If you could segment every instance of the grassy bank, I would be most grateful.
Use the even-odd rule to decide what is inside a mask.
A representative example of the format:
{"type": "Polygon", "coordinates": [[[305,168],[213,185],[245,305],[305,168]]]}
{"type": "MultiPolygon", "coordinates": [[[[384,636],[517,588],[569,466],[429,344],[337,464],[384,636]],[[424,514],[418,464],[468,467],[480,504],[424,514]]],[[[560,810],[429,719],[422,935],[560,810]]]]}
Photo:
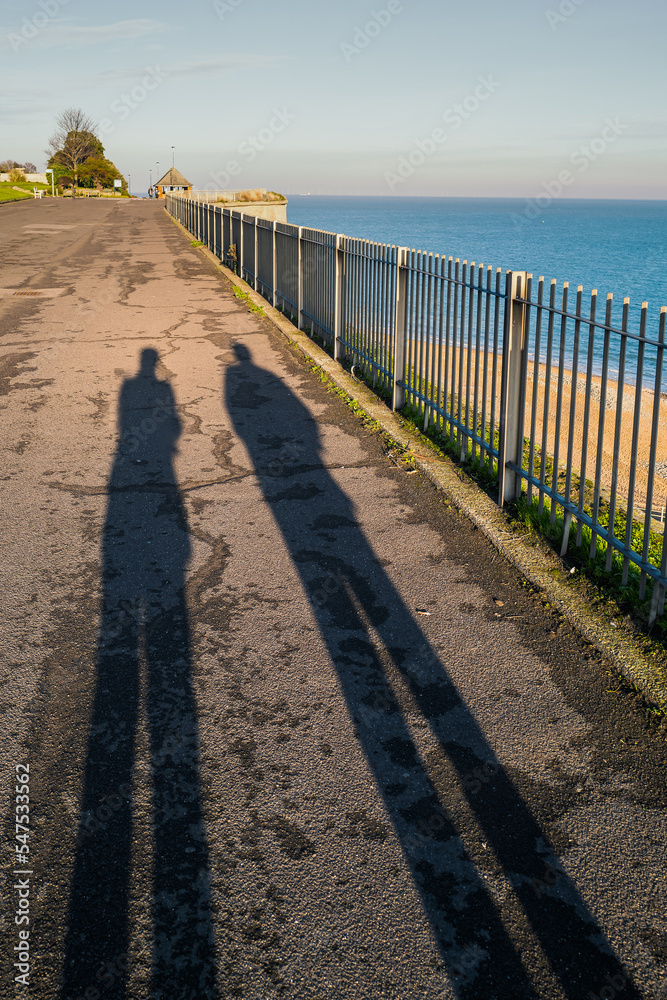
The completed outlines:
{"type": "Polygon", "coordinates": [[[33,192],[35,188],[42,190],[49,194],[51,190],[50,186],[42,183],[34,183],[23,181],[13,182],[7,181],[5,182],[0,182],[0,202],[16,201],[34,197],[33,192]]]}

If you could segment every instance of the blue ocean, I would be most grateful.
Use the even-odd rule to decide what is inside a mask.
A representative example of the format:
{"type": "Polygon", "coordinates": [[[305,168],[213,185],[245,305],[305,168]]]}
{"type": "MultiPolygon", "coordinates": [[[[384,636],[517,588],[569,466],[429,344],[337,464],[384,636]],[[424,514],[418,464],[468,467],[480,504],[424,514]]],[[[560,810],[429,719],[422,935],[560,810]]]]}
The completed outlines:
{"type": "Polygon", "coordinates": [[[544,208],[529,207],[524,199],[312,196],[296,195],[288,197],[287,222],[317,228],[375,241],[409,247],[507,269],[524,270],[548,280],[569,281],[571,305],[578,285],[584,286],[584,305],[593,287],[598,289],[600,304],[610,291],[614,296],[613,322],[619,325],[623,297],[630,297],[631,329],[637,329],[640,302],[649,301],[648,336],[657,337],[659,308],[667,303],[667,201],[607,200],[553,200],[544,208]]]}

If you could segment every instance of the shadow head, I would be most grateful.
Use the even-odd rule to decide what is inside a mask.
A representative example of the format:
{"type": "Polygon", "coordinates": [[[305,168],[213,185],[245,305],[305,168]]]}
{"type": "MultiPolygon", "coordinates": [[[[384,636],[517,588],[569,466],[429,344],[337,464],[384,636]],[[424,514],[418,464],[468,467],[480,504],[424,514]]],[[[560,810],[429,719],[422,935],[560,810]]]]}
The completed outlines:
{"type": "Polygon", "coordinates": [[[155,371],[159,357],[158,352],[153,348],[146,348],[142,350],[140,358],[140,368],[141,374],[154,377],[155,375],[155,371]]]}
{"type": "Polygon", "coordinates": [[[242,363],[250,363],[252,360],[252,356],[250,351],[244,344],[233,344],[233,351],[237,360],[242,363]]]}

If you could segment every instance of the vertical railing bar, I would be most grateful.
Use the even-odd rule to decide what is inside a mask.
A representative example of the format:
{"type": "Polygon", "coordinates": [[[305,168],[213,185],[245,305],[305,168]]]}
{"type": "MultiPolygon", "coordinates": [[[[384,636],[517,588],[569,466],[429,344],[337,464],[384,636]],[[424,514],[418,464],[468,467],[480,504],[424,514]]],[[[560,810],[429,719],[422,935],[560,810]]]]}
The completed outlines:
{"type": "MultiPolygon", "coordinates": [[[[476,314],[475,327],[475,361],[473,407],[472,429],[474,434],[478,434],[479,416],[479,390],[481,354],[481,329],[482,295],[484,265],[480,262],[474,283],[476,292],[475,299],[476,314]]],[[[477,458],[477,445],[473,436],[472,443],[472,456],[474,462],[477,458]]],[[[478,436],[483,440],[483,422],[478,436]]],[[[480,457],[483,451],[480,447],[480,457]]]]}
{"type": "MultiPolygon", "coordinates": [[[[538,276],[538,291],[536,313],[535,334],[533,364],[533,392],[531,410],[528,467],[529,476],[534,477],[534,462],[536,438],[536,426],[538,402],[540,363],[541,329],[543,306],[544,276],[538,276]]],[[[533,495],[533,483],[528,479],[527,488],[527,502],[530,507],[532,503],[533,495]]],[[[541,454],[541,467],[544,463],[545,455],[541,454]]]]}
{"type": "Polygon", "coordinates": [[[426,421],[429,410],[428,405],[428,378],[429,344],[428,299],[429,271],[431,263],[432,254],[423,253],[422,258],[422,277],[421,300],[420,306],[421,311],[420,335],[422,348],[421,369],[421,391],[423,407],[423,416],[426,421]]]}
{"type": "MultiPolygon", "coordinates": [[[[616,412],[610,495],[608,538],[605,566],[608,573],[612,570],[613,546],[610,538],[615,538],[615,526],[617,499],[617,487],[620,443],[623,407],[623,401],[625,370],[625,360],[627,341],[627,337],[621,334],[621,340],[619,354],[616,412]]],[[[628,327],[629,303],[629,298],[625,297],[623,303],[622,324],[621,328],[624,334],[628,327]]]]}
{"type": "MultiPolygon", "coordinates": [[[[656,355],[656,364],[654,386],[654,395],[651,432],[646,500],[646,509],[642,557],[644,563],[648,562],[653,504],[655,470],[661,401],[662,375],[667,307],[661,307],[658,339],[659,343],[656,355]]],[[[654,579],[653,583],[651,609],[649,615],[649,628],[654,623],[650,616],[654,611],[654,604],[653,595],[657,593],[659,586],[654,579]]],[[[640,599],[644,600],[646,575],[642,572],[642,579],[644,583],[644,590],[640,592],[640,599]]],[[[664,540],[665,525],[663,521],[663,546],[664,540]]]]}
{"type": "Polygon", "coordinates": [[[239,224],[239,235],[238,258],[238,274],[243,279],[244,244],[244,236],[243,213],[240,213],[239,224]]]}
{"type": "Polygon", "coordinates": [[[438,342],[437,355],[438,362],[436,396],[437,408],[435,414],[434,431],[440,434],[441,418],[441,410],[447,409],[443,404],[442,392],[443,376],[443,360],[444,311],[443,305],[445,282],[445,272],[447,264],[446,256],[440,256],[437,287],[438,342]]]}
{"type": "Polygon", "coordinates": [[[348,324],[346,333],[345,358],[354,365],[354,353],[355,333],[357,325],[357,300],[358,258],[357,253],[359,241],[356,237],[349,241],[349,265],[350,273],[348,307],[348,324]]]}
{"type": "MultiPolygon", "coordinates": [[[[523,298],[525,302],[523,308],[524,342],[522,346],[520,374],[518,414],[519,414],[518,429],[518,435],[516,445],[516,457],[517,463],[522,470],[524,466],[523,460],[524,454],[526,398],[527,394],[527,375],[529,348],[530,317],[532,292],[532,283],[533,277],[532,273],[527,273],[525,279],[525,289],[523,289],[523,298]]],[[[520,499],[522,488],[522,481],[521,476],[517,474],[515,496],[520,499]]]]}
{"type": "Polygon", "coordinates": [[[369,342],[370,333],[369,328],[370,277],[371,249],[372,245],[369,241],[365,241],[363,253],[361,261],[362,265],[361,272],[361,337],[360,346],[364,360],[363,363],[365,369],[368,370],[369,342]]]}
{"type": "Polygon", "coordinates": [[[393,384],[396,362],[392,333],[395,325],[394,320],[394,315],[396,304],[396,283],[398,279],[397,254],[397,247],[393,245],[388,250],[388,259],[386,275],[385,315],[387,328],[387,348],[391,355],[388,367],[392,371],[391,381],[387,388],[393,393],[393,384]]]}
{"type": "Polygon", "coordinates": [[[513,293],[513,276],[512,271],[508,270],[505,276],[505,291],[501,359],[502,357],[499,421],[498,472],[498,504],[502,507],[505,500],[506,462],[507,444],[507,422],[510,348],[512,328],[513,293]]]}
{"type": "MultiPolygon", "coordinates": [[[[366,308],[367,310],[367,282],[368,260],[368,240],[363,240],[360,247],[359,266],[359,281],[358,288],[359,298],[358,302],[359,306],[359,325],[357,341],[357,359],[359,364],[366,353],[367,319],[366,308]]],[[[365,359],[363,364],[366,365],[365,359]]]]}
{"type": "MultiPolygon", "coordinates": [[[[501,289],[502,269],[497,267],[495,279],[494,327],[493,334],[493,357],[490,424],[489,438],[492,450],[495,445],[497,398],[498,351],[499,345],[500,321],[501,289]]],[[[493,450],[489,451],[489,473],[493,474],[493,450]]]]}
{"type": "MultiPolygon", "coordinates": [[[[586,490],[586,478],[588,455],[588,442],[590,419],[590,411],[592,395],[592,386],[594,355],[595,323],[597,304],[597,289],[592,289],[591,298],[588,331],[588,346],[586,368],[586,381],[583,424],[582,433],[582,442],[580,466],[580,482],[578,512],[580,516],[584,510],[586,490]]],[[[583,524],[580,518],[577,526],[576,545],[581,547],[582,541],[583,524]]]]}
{"type": "Polygon", "coordinates": [[[457,370],[460,360],[458,353],[459,294],[461,267],[459,258],[456,258],[455,263],[454,286],[454,298],[452,322],[452,366],[451,389],[451,411],[452,419],[450,422],[450,440],[454,440],[455,427],[454,418],[456,414],[457,401],[460,397],[457,392],[457,370]]]}
{"type": "Polygon", "coordinates": [[[259,282],[258,277],[258,233],[257,216],[254,216],[254,221],[253,225],[254,231],[254,290],[257,291],[259,282]]]}
{"type": "Polygon", "coordinates": [[[428,260],[428,279],[426,299],[427,314],[426,318],[428,351],[427,356],[427,390],[426,395],[428,401],[425,408],[424,423],[423,431],[426,432],[433,412],[435,387],[435,363],[436,347],[434,331],[434,307],[433,296],[434,290],[433,275],[438,263],[438,256],[430,254],[428,260]]]}
{"type": "MultiPolygon", "coordinates": [[[[577,289],[572,359],[571,366],[571,382],[566,469],[566,481],[564,495],[566,503],[571,504],[571,489],[573,466],[574,442],[577,401],[579,347],[583,297],[583,286],[579,285],[577,289]]],[[[561,557],[566,554],[569,542],[569,536],[572,514],[569,509],[565,509],[563,535],[561,550],[561,557]]]]}
{"type": "Polygon", "coordinates": [[[387,248],[386,244],[382,244],[378,267],[377,323],[378,361],[379,370],[378,375],[382,389],[386,389],[386,372],[388,368],[386,349],[385,315],[386,287],[386,266],[387,248]]]}
{"type": "Polygon", "coordinates": [[[377,322],[377,349],[378,353],[377,357],[380,383],[383,391],[386,387],[386,377],[384,373],[388,368],[386,353],[385,320],[385,298],[386,262],[387,246],[382,244],[378,260],[378,273],[377,322]]]}
{"type": "MultiPolygon", "coordinates": [[[[476,268],[475,261],[472,261],[469,267],[468,315],[467,349],[466,358],[465,416],[464,423],[466,432],[471,430],[471,385],[473,322],[474,296],[474,276],[476,268]]],[[[468,456],[469,435],[464,433],[461,443],[460,461],[464,461],[468,456]]],[[[462,292],[465,296],[465,287],[462,292]]]]}
{"type": "Polygon", "coordinates": [[[365,376],[368,377],[370,348],[370,317],[372,244],[368,241],[364,241],[360,264],[360,324],[359,359],[365,376]]]}
{"type": "Polygon", "coordinates": [[[415,406],[414,387],[414,342],[412,318],[415,286],[415,249],[410,249],[407,254],[407,262],[406,305],[406,320],[405,324],[406,332],[406,366],[405,379],[408,390],[408,404],[413,410],[415,406]]]}
{"type": "Polygon", "coordinates": [[[440,255],[434,254],[432,260],[432,266],[429,281],[429,317],[430,327],[429,338],[431,361],[429,398],[431,403],[431,408],[429,416],[429,425],[435,427],[437,416],[436,407],[439,407],[439,400],[437,395],[438,373],[438,354],[439,300],[440,282],[439,278],[440,262],[440,255]]]}
{"type": "Polygon", "coordinates": [[[370,332],[371,334],[371,352],[370,352],[373,376],[373,386],[375,389],[377,382],[378,366],[377,345],[377,295],[378,263],[380,248],[380,244],[376,243],[373,246],[373,255],[371,263],[371,277],[372,287],[370,332]]]}
{"type": "Polygon", "coordinates": [[[484,313],[485,313],[484,326],[483,378],[482,387],[482,397],[481,412],[482,420],[481,439],[483,443],[480,449],[480,464],[483,468],[486,463],[487,450],[485,446],[487,437],[486,433],[487,423],[488,397],[488,375],[489,353],[490,314],[491,300],[490,291],[491,287],[492,267],[488,265],[486,271],[486,283],[484,313]]]}
{"type": "Polygon", "coordinates": [[[356,331],[354,341],[354,349],[357,360],[352,363],[358,363],[363,349],[363,337],[364,319],[363,315],[364,303],[364,253],[366,240],[359,240],[357,249],[358,251],[356,258],[357,265],[356,282],[356,331]]]}
{"type": "Polygon", "coordinates": [[[303,303],[302,299],[303,293],[302,264],[302,233],[303,227],[299,225],[297,239],[297,288],[296,305],[297,311],[296,322],[296,326],[298,330],[302,329],[302,315],[303,303]]]}
{"type": "MultiPolygon", "coordinates": [[[[651,613],[663,615],[665,606],[665,585],[661,583],[656,587],[654,584],[651,606],[651,613]]],[[[663,581],[667,575],[667,546],[665,543],[665,533],[667,526],[663,519],[663,530],[662,547],[660,569],[660,577],[663,581]]],[[[663,335],[661,339],[661,346],[664,341],[665,319],[665,306],[661,310],[661,315],[660,319],[663,335]]],[[[662,346],[657,349],[664,352],[662,346]]]]}
{"type": "Polygon", "coordinates": [[[277,259],[276,236],[276,221],[274,220],[272,224],[272,298],[271,303],[274,308],[277,306],[277,292],[276,288],[277,282],[277,259]]]}
{"type": "Polygon", "coordinates": [[[345,279],[343,285],[343,296],[341,304],[341,341],[339,347],[341,360],[345,360],[347,356],[347,346],[350,336],[350,328],[352,312],[354,273],[354,261],[352,253],[354,240],[345,236],[344,243],[344,259],[345,279]]]}
{"type": "Polygon", "coordinates": [[[459,338],[459,355],[458,362],[459,366],[458,381],[457,424],[457,447],[461,452],[462,446],[462,434],[461,430],[462,420],[463,394],[464,361],[465,349],[465,318],[466,296],[467,272],[467,260],[463,260],[461,272],[460,317],[459,338]]]}
{"type": "Polygon", "coordinates": [[[415,382],[418,395],[416,396],[415,407],[418,415],[421,416],[425,404],[420,396],[424,396],[423,373],[424,339],[424,308],[425,288],[426,284],[424,275],[426,255],[418,250],[417,255],[418,266],[417,277],[417,293],[415,299],[414,330],[416,339],[415,382]]]}
{"type": "Polygon", "coordinates": [[[597,540],[598,536],[595,528],[599,523],[599,513],[601,490],[601,481],[605,427],[610,341],[611,334],[609,329],[612,321],[613,295],[609,293],[606,300],[606,310],[604,326],[603,357],[601,377],[597,443],[592,514],[593,528],[588,558],[595,559],[597,551],[597,540]]]}
{"type": "Polygon", "coordinates": [[[374,291],[373,314],[373,357],[375,366],[374,373],[374,386],[383,377],[381,373],[382,365],[382,345],[381,314],[381,288],[383,269],[384,246],[378,243],[375,250],[374,263],[374,291]]]}
{"type": "Polygon", "coordinates": [[[370,276],[371,244],[365,240],[361,262],[361,285],[360,289],[361,297],[360,303],[361,307],[361,325],[360,356],[363,360],[363,366],[364,374],[367,375],[368,365],[370,333],[369,326],[370,276]]]}
{"type": "Polygon", "coordinates": [[[353,314],[354,290],[354,257],[353,253],[354,243],[353,239],[346,237],[344,254],[345,266],[345,272],[344,293],[342,307],[343,318],[342,325],[342,336],[340,348],[341,357],[344,361],[347,357],[348,346],[351,336],[351,330],[353,314]]]}
{"type": "Polygon", "coordinates": [[[344,236],[340,240],[340,247],[341,255],[340,262],[342,270],[340,293],[340,338],[338,344],[338,355],[337,360],[345,359],[345,345],[347,338],[348,308],[349,288],[349,276],[350,264],[348,251],[350,242],[348,237],[344,236]]]}
{"type": "Polygon", "coordinates": [[[453,259],[450,254],[447,259],[447,274],[445,340],[445,354],[443,380],[444,390],[444,411],[441,432],[444,437],[447,433],[447,422],[451,431],[451,416],[453,399],[450,395],[449,384],[449,376],[451,341],[451,319],[452,297],[453,265],[453,259]]]}
{"type": "Polygon", "coordinates": [[[376,290],[375,288],[377,244],[373,243],[371,246],[371,253],[369,257],[369,284],[368,323],[369,327],[368,334],[368,356],[370,360],[373,382],[374,387],[376,383],[376,376],[377,368],[375,354],[375,319],[374,315],[376,290]]]}
{"type": "MultiPolygon", "coordinates": [[[[637,347],[637,362],[635,386],[635,395],[631,452],[626,517],[625,548],[630,551],[632,544],[632,535],[635,501],[634,497],[637,465],[639,437],[643,391],[643,372],[648,305],[647,301],[641,303],[640,338],[637,347]]],[[[629,559],[626,554],[623,559],[622,586],[627,586],[629,573],[629,559]]]]}
{"type": "Polygon", "coordinates": [[[563,283],[562,304],[561,331],[560,340],[558,377],[557,400],[556,412],[552,488],[551,523],[555,523],[557,506],[555,498],[558,493],[559,461],[560,451],[560,441],[563,395],[566,335],[567,315],[566,317],[569,283],[563,283]]]}
{"type": "Polygon", "coordinates": [[[367,258],[366,251],[367,241],[362,239],[359,243],[357,285],[357,333],[355,341],[356,359],[355,363],[359,364],[363,355],[364,347],[365,319],[365,296],[366,262],[367,258]]]}
{"type": "Polygon", "coordinates": [[[526,324],[527,307],[525,297],[526,273],[508,271],[506,275],[505,304],[502,351],[502,376],[500,400],[498,477],[498,502],[501,506],[506,502],[520,496],[523,470],[523,448],[525,417],[525,398],[524,361],[527,351],[526,324]]]}
{"type": "MultiPolygon", "coordinates": [[[[381,312],[381,323],[383,334],[383,364],[385,371],[389,372],[393,371],[393,354],[390,349],[389,334],[391,319],[390,307],[392,286],[391,281],[391,262],[393,250],[389,245],[385,245],[384,252],[382,279],[381,312]]],[[[389,388],[389,377],[385,374],[385,389],[389,388]]]]}
{"type": "Polygon", "coordinates": [[[342,238],[338,233],[335,238],[334,281],[333,322],[332,321],[333,337],[333,356],[335,361],[339,361],[342,313],[342,295],[343,273],[343,254],[341,248],[342,238]]]}
{"type": "Polygon", "coordinates": [[[405,267],[408,250],[403,247],[394,247],[395,265],[395,292],[393,313],[394,317],[394,343],[393,347],[394,367],[394,380],[392,402],[392,410],[399,410],[405,405],[407,396],[406,385],[406,346],[407,324],[407,287],[408,277],[405,267]]]}

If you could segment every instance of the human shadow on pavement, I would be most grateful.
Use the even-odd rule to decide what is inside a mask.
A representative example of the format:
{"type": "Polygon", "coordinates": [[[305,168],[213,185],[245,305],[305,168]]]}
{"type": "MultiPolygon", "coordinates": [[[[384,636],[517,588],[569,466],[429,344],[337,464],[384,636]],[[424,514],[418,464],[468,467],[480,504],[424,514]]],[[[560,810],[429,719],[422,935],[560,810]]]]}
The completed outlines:
{"type": "Polygon", "coordinates": [[[277,376],[254,365],[249,349],[239,344],[234,347],[237,363],[227,370],[224,390],[225,404],[238,434],[251,456],[261,487],[307,592],[319,629],[335,667],[360,743],[404,853],[456,995],[464,1000],[538,998],[530,973],[522,964],[516,939],[508,932],[487,882],[469,855],[443,796],[443,780],[430,773],[413,741],[400,699],[408,692],[440,744],[451,778],[445,789],[465,798],[479,830],[519,902],[525,923],[568,1000],[612,995],[638,999],[639,994],[612,951],[593,915],[559,862],[547,836],[514,786],[451,680],[446,669],[378,561],[357,520],[353,504],[323,464],[318,425],[304,405],[277,376]]]}
{"type": "Polygon", "coordinates": [[[172,463],[181,428],[170,384],[156,377],[157,352],[149,349],[142,351],[140,371],[122,385],[119,402],[119,439],[108,486],[108,503],[103,536],[103,601],[98,646],[96,687],[90,724],[76,855],[70,898],[60,1000],[88,997],[121,1000],[129,995],[128,978],[133,954],[140,950],[132,939],[132,884],[151,885],[151,1000],[196,1000],[217,997],[208,854],[200,796],[198,727],[191,672],[191,651],[184,574],[190,551],[187,520],[172,463]],[[152,853],[138,841],[136,815],[139,790],[151,813],[152,853]],[[137,760],[137,735],[142,707],[145,714],[150,756],[148,769],[137,760]]]}

